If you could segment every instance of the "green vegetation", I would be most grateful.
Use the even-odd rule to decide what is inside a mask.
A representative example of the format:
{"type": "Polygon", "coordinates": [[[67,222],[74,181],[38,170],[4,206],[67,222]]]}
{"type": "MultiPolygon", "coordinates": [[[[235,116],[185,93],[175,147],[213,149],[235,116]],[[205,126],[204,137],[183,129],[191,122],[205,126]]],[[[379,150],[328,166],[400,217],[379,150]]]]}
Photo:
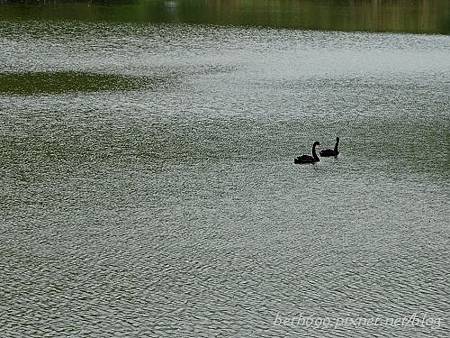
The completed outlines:
{"type": "Polygon", "coordinates": [[[353,31],[379,31],[450,34],[450,0],[274,0],[147,0],[125,1],[26,1],[18,3],[13,1],[3,0],[0,5],[0,20],[58,20],[103,21],[154,23],[182,23],[251,26],[303,29],[353,31]]]}

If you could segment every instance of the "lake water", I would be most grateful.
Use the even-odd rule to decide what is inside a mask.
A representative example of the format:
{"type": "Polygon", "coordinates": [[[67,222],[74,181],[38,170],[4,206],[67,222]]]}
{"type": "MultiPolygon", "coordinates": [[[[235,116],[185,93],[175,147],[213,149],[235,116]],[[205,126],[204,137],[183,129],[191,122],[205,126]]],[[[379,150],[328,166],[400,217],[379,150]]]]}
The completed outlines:
{"type": "MultiPolygon", "coordinates": [[[[50,21],[52,7],[43,7],[29,18],[30,7],[0,5],[0,19],[0,221],[0,326],[3,337],[428,337],[448,337],[450,329],[450,226],[450,36],[287,29],[274,26],[192,24],[170,20],[94,20],[87,14],[74,22],[61,15],[50,21]],[[311,151],[311,144],[318,139],[324,148],[333,147],[336,135],[341,138],[339,158],[324,158],[316,165],[294,166],[292,158],[311,151]],[[377,326],[367,321],[378,318],[377,326]]],[[[165,4],[175,11],[178,2],[165,4]]]]}

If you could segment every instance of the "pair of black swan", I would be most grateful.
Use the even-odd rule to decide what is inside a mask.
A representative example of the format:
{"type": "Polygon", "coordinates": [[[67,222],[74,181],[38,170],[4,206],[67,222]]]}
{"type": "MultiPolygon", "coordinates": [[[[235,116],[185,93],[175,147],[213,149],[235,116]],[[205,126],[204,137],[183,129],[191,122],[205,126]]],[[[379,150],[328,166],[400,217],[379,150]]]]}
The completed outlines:
{"type": "MultiPolygon", "coordinates": [[[[320,145],[320,142],[317,141],[313,143],[312,150],[312,156],[308,155],[302,155],[294,159],[294,163],[297,164],[308,164],[318,162],[320,161],[320,159],[317,155],[316,150],[316,146],[320,145]]],[[[335,157],[339,154],[338,147],[339,141],[339,137],[337,137],[334,149],[325,149],[320,151],[320,156],[323,157],[330,157],[334,156],[335,157]]]]}

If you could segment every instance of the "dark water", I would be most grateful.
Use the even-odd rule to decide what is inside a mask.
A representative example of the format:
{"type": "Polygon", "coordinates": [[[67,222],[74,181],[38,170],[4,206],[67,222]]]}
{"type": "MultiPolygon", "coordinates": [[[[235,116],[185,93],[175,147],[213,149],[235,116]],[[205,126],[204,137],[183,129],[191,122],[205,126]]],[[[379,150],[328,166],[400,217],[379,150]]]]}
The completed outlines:
{"type": "Polygon", "coordinates": [[[446,0],[235,0],[231,1],[215,0],[155,0],[101,1],[69,1],[47,0],[37,2],[26,0],[18,1],[0,0],[0,20],[27,20],[31,19],[46,20],[69,20],[148,23],[177,23],[249,26],[319,30],[360,31],[377,31],[450,34],[450,2],[446,0]]]}
{"type": "Polygon", "coordinates": [[[448,337],[450,298],[449,262],[450,124],[450,36],[351,32],[331,32],[161,23],[155,24],[29,20],[0,21],[0,258],[0,326],[3,337],[114,337],[448,337]],[[297,166],[292,163],[294,156],[310,152],[312,141],[319,140],[325,148],[333,146],[336,135],[342,137],[340,158],[322,159],[317,165],[297,166]],[[288,321],[298,317],[330,318],[330,326],[288,321]],[[379,318],[379,325],[357,324],[343,319],[379,318]],[[414,318],[400,325],[393,321],[414,318]]]}

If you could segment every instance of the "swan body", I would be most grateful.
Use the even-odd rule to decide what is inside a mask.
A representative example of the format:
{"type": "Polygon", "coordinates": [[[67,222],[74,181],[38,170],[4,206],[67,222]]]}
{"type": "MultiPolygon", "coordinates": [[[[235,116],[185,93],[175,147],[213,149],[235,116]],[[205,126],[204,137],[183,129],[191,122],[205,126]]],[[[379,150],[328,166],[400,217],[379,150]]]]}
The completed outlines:
{"type": "Polygon", "coordinates": [[[318,162],[320,161],[319,157],[317,155],[316,150],[316,146],[321,144],[317,141],[313,143],[312,150],[312,156],[310,155],[302,155],[294,159],[294,163],[297,164],[308,164],[318,162]]]}
{"type": "Polygon", "coordinates": [[[336,156],[339,154],[338,147],[339,141],[339,137],[337,137],[334,149],[324,149],[320,151],[320,156],[323,157],[329,157],[336,156]]]}

